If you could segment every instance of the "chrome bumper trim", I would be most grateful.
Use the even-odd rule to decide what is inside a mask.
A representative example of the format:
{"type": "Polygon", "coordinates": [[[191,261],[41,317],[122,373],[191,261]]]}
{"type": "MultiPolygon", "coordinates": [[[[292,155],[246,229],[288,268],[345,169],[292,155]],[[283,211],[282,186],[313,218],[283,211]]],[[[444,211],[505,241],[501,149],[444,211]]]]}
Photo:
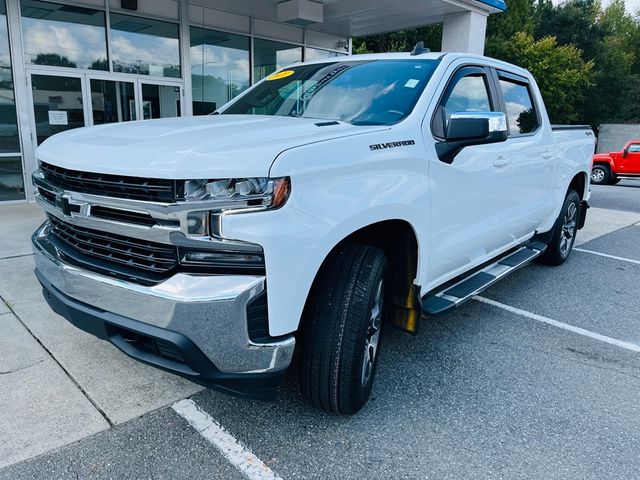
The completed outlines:
{"type": "Polygon", "coordinates": [[[100,275],[65,263],[54,246],[47,238],[48,224],[44,223],[34,234],[32,239],[36,269],[53,285],[64,294],[78,301],[106,311],[183,334],[196,344],[220,371],[228,373],[264,373],[285,370],[291,361],[295,345],[294,337],[267,344],[256,344],[250,340],[247,326],[246,311],[247,303],[265,290],[265,277],[246,275],[205,275],[179,273],[156,285],[147,287],[100,275]]]}

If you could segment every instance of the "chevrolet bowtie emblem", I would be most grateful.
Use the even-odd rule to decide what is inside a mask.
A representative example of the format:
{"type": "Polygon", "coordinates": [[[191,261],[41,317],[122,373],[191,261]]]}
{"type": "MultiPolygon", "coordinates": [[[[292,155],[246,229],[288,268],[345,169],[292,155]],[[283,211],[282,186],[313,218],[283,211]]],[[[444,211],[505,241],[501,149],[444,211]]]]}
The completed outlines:
{"type": "Polygon", "coordinates": [[[66,216],[70,216],[74,213],[79,214],[81,211],[81,206],[75,203],[71,203],[71,197],[66,194],[57,194],[56,197],[56,205],[62,212],[66,216]]]}

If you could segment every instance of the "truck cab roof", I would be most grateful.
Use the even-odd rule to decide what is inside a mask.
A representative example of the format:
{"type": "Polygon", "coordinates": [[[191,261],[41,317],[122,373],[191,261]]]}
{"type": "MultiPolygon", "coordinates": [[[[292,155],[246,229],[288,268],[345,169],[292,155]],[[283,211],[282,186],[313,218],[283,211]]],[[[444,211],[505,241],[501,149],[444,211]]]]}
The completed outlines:
{"type": "Polygon", "coordinates": [[[301,62],[291,65],[291,67],[301,64],[313,64],[326,63],[334,61],[347,62],[386,60],[414,60],[418,59],[433,60],[445,60],[448,64],[460,59],[464,59],[468,60],[472,63],[477,63],[483,65],[491,65],[495,67],[501,67],[519,75],[529,77],[530,73],[527,70],[512,64],[486,56],[460,52],[427,52],[413,55],[409,52],[390,52],[386,53],[359,54],[347,56],[301,62]]]}

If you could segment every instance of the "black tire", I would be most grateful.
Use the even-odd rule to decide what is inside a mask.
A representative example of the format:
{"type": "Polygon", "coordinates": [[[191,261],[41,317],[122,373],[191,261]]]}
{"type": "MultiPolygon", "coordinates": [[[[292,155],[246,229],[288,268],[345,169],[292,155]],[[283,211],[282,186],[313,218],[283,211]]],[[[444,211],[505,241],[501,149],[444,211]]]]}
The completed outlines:
{"type": "Polygon", "coordinates": [[[325,412],[341,415],[352,415],[359,411],[369,398],[375,376],[380,342],[380,334],[384,319],[384,288],[388,270],[387,261],[383,251],[375,247],[354,243],[345,243],[328,258],[313,285],[303,318],[299,372],[299,379],[301,391],[306,401],[325,412]],[[374,309],[377,305],[379,311],[377,331],[373,325],[374,309]],[[373,347],[367,343],[376,332],[376,343],[373,347]],[[368,369],[365,376],[365,358],[370,360],[368,369]]]}
{"type": "Polygon", "coordinates": [[[598,185],[605,185],[610,183],[612,177],[610,167],[604,164],[597,164],[592,167],[591,178],[591,183],[598,185]]]}
{"type": "Polygon", "coordinates": [[[574,244],[577,231],[577,222],[580,216],[581,200],[579,194],[574,190],[570,190],[567,194],[559,216],[554,225],[552,238],[545,251],[539,258],[540,262],[547,265],[556,266],[562,264],[568,259],[574,244]]]}

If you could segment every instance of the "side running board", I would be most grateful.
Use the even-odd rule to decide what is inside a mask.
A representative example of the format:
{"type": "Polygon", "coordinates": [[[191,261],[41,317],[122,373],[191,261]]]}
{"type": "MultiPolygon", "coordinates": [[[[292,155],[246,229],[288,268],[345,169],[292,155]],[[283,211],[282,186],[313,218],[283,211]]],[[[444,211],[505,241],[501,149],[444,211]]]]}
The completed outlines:
{"type": "Polygon", "coordinates": [[[514,271],[524,266],[543,253],[546,248],[546,244],[539,242],[532,242],[523,247],[474,273],[458,282],[439,291],[433,292],[423,297],[422,302],[423,313],[427,315],[437,315],[445,313],[463,303],[514,271]]]}

